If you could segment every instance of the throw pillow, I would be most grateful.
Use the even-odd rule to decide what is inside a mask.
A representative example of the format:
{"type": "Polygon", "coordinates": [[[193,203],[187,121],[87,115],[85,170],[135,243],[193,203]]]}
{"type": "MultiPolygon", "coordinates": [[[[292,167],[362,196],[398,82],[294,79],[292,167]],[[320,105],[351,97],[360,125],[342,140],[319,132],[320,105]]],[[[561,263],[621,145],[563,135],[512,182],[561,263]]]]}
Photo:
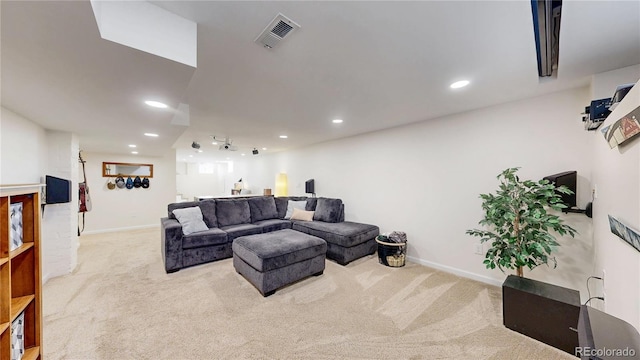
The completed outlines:
{"type": "Polygon", "coordinates": [[[331,223],[335,223],[339,222],[342,203],[342,199],[318,198],[316,209],[314,215],[314,220],[327,222],[331,223]]]}
{"type": "Polygon", "coordinates": [[[284,219],[290,219],[293,213],[294,208],[302,210],[305,210],[306,206],[306,200],[298,201],[289,200],[288,202],[287,209],[284,219]]]}
{"type": "Polygon", "coordinates": [[[203,220],[203,216],[200,208],[196,206],[197,207],[193,207],[178,209],[174,209],[173,213],[182,226],[182,230],[184,235],[188,235],[192,233],[208,230],[209,229],[203,220]]]}
{"type": "Polygon", "coordinates": [[[314,211],[309,211],[303,210],[296,208],[294,208],[290,219],[293,220],[309,221],[313,221],[314,211]]]}

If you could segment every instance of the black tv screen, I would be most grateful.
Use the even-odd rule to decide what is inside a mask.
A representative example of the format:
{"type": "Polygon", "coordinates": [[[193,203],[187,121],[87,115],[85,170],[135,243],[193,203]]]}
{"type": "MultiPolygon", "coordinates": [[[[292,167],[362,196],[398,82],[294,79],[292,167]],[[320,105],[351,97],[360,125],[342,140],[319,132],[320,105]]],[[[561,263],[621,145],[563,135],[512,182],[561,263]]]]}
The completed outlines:
{"type": "Polygon", "coordinates": [[[577,171],[568,171],[544,177],[544,179],[548,180],[552,183],[557,187],[564,185],[574,193],[572,194],[566,194],[560,193],[562,198],[562,202],[569,208],[577,206],[576,194],[577,192],[577,171]]]}
{"type": "Polygon", "coordinates": [[[46,175],[45,179],[46,189],[45,194],[45,198],[46,204],[67,203],[71,201],[71,181],[47,175],[46,175]]]}
{"type": "Polygon", "coordinates": [[[310,179],[305,182],[305,193],[309,193],[313,194],[315,193],[314,184],[314,179],[310,179]]]}

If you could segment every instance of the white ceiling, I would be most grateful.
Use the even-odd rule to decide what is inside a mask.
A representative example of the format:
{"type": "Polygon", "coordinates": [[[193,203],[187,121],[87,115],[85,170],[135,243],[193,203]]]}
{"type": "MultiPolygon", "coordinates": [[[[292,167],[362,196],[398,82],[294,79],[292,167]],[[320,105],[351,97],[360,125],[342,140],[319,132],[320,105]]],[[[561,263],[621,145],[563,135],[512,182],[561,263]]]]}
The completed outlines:
{"type": "Polygon", "coordinates": [[[529,1],[340,2],[156,1],[151,2],[198,24],[198,69],[101,39],[89,1],[1,1],[2,105],[52,130],[70,131],[78,134],[82,150],[115,153],[129,153],[128,144],[137,144],[141,156],[162,156],[175,146],[180,160],[190,154],[209,159],[250,154],[253,147],[278,151],[429,119],[588,84],[590,75],[640,63],[640,1],[567,1],[563,4],[558,79],[540,82],[538,78],[529,1]],[[271,51],[253,41],[279,12],[302,26],[271,51]],[[173,111],[148,108],[142,101],[151,98],[163,101],[175,110],[181,102],[190,105],[190,126],[172,125],[173,111]],[[230,137],[240,151],[223,153],[211,144],[209,136],[230,137]],[[447,85],[462,78],[472,81],[469,87],[452,91],[447,85]],[[200,141],[204,154],[193,154],[191,141],[200,141]],[[161,136],[153,139],[141,135],[145,132],[156,132],[161,136]],[[333,118],[344,118],[344,124],[331,124],[333,118]],[[284,140],[277,137],[283,133],[290,137],[284,140]]]}

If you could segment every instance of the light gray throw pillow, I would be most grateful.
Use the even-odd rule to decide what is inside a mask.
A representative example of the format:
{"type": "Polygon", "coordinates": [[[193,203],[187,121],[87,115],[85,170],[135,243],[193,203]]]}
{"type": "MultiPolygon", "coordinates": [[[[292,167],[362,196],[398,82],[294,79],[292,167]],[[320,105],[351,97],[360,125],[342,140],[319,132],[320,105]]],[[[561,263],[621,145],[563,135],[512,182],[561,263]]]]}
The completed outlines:
{"type": "Polygon", "coordinates": [[[284,219],[290,219],[293,213],[294,208],[301,210],[305,210],[307,201],[306,200],[298,201],[289,200],[288,203],[287,207],[287,211],[284,217],[284,219]]]}
{"type": "Polygon", "coordinates": [[[203,220],[202,212],[200,208],[196,206],[197,207],[191,207],[179,209],[174,209],[173,212],[176,218],[182,226],[182,231],[184,235],[188,235],[197,232],[204,231],[209,229],[203,220]]]}

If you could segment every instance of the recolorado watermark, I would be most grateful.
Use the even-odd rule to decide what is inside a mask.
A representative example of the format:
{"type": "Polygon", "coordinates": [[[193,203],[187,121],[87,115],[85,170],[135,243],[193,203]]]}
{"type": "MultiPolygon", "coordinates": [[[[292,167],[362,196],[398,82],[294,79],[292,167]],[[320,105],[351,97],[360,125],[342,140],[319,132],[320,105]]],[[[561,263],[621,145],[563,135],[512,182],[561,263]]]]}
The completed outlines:
{"type": "Polygon", "coordinates": [[[636,354],[636,350],[632,348],[627,347],[623,349],[613,348],[614,349],[606,348],[600,348],[580,347],[576,347],[574,355],[580,357],[589,357],[593,356],[597,357],[601,357],[605,356],[610,357],[614,356],[619,357],[634,357],[636,354]]]}

